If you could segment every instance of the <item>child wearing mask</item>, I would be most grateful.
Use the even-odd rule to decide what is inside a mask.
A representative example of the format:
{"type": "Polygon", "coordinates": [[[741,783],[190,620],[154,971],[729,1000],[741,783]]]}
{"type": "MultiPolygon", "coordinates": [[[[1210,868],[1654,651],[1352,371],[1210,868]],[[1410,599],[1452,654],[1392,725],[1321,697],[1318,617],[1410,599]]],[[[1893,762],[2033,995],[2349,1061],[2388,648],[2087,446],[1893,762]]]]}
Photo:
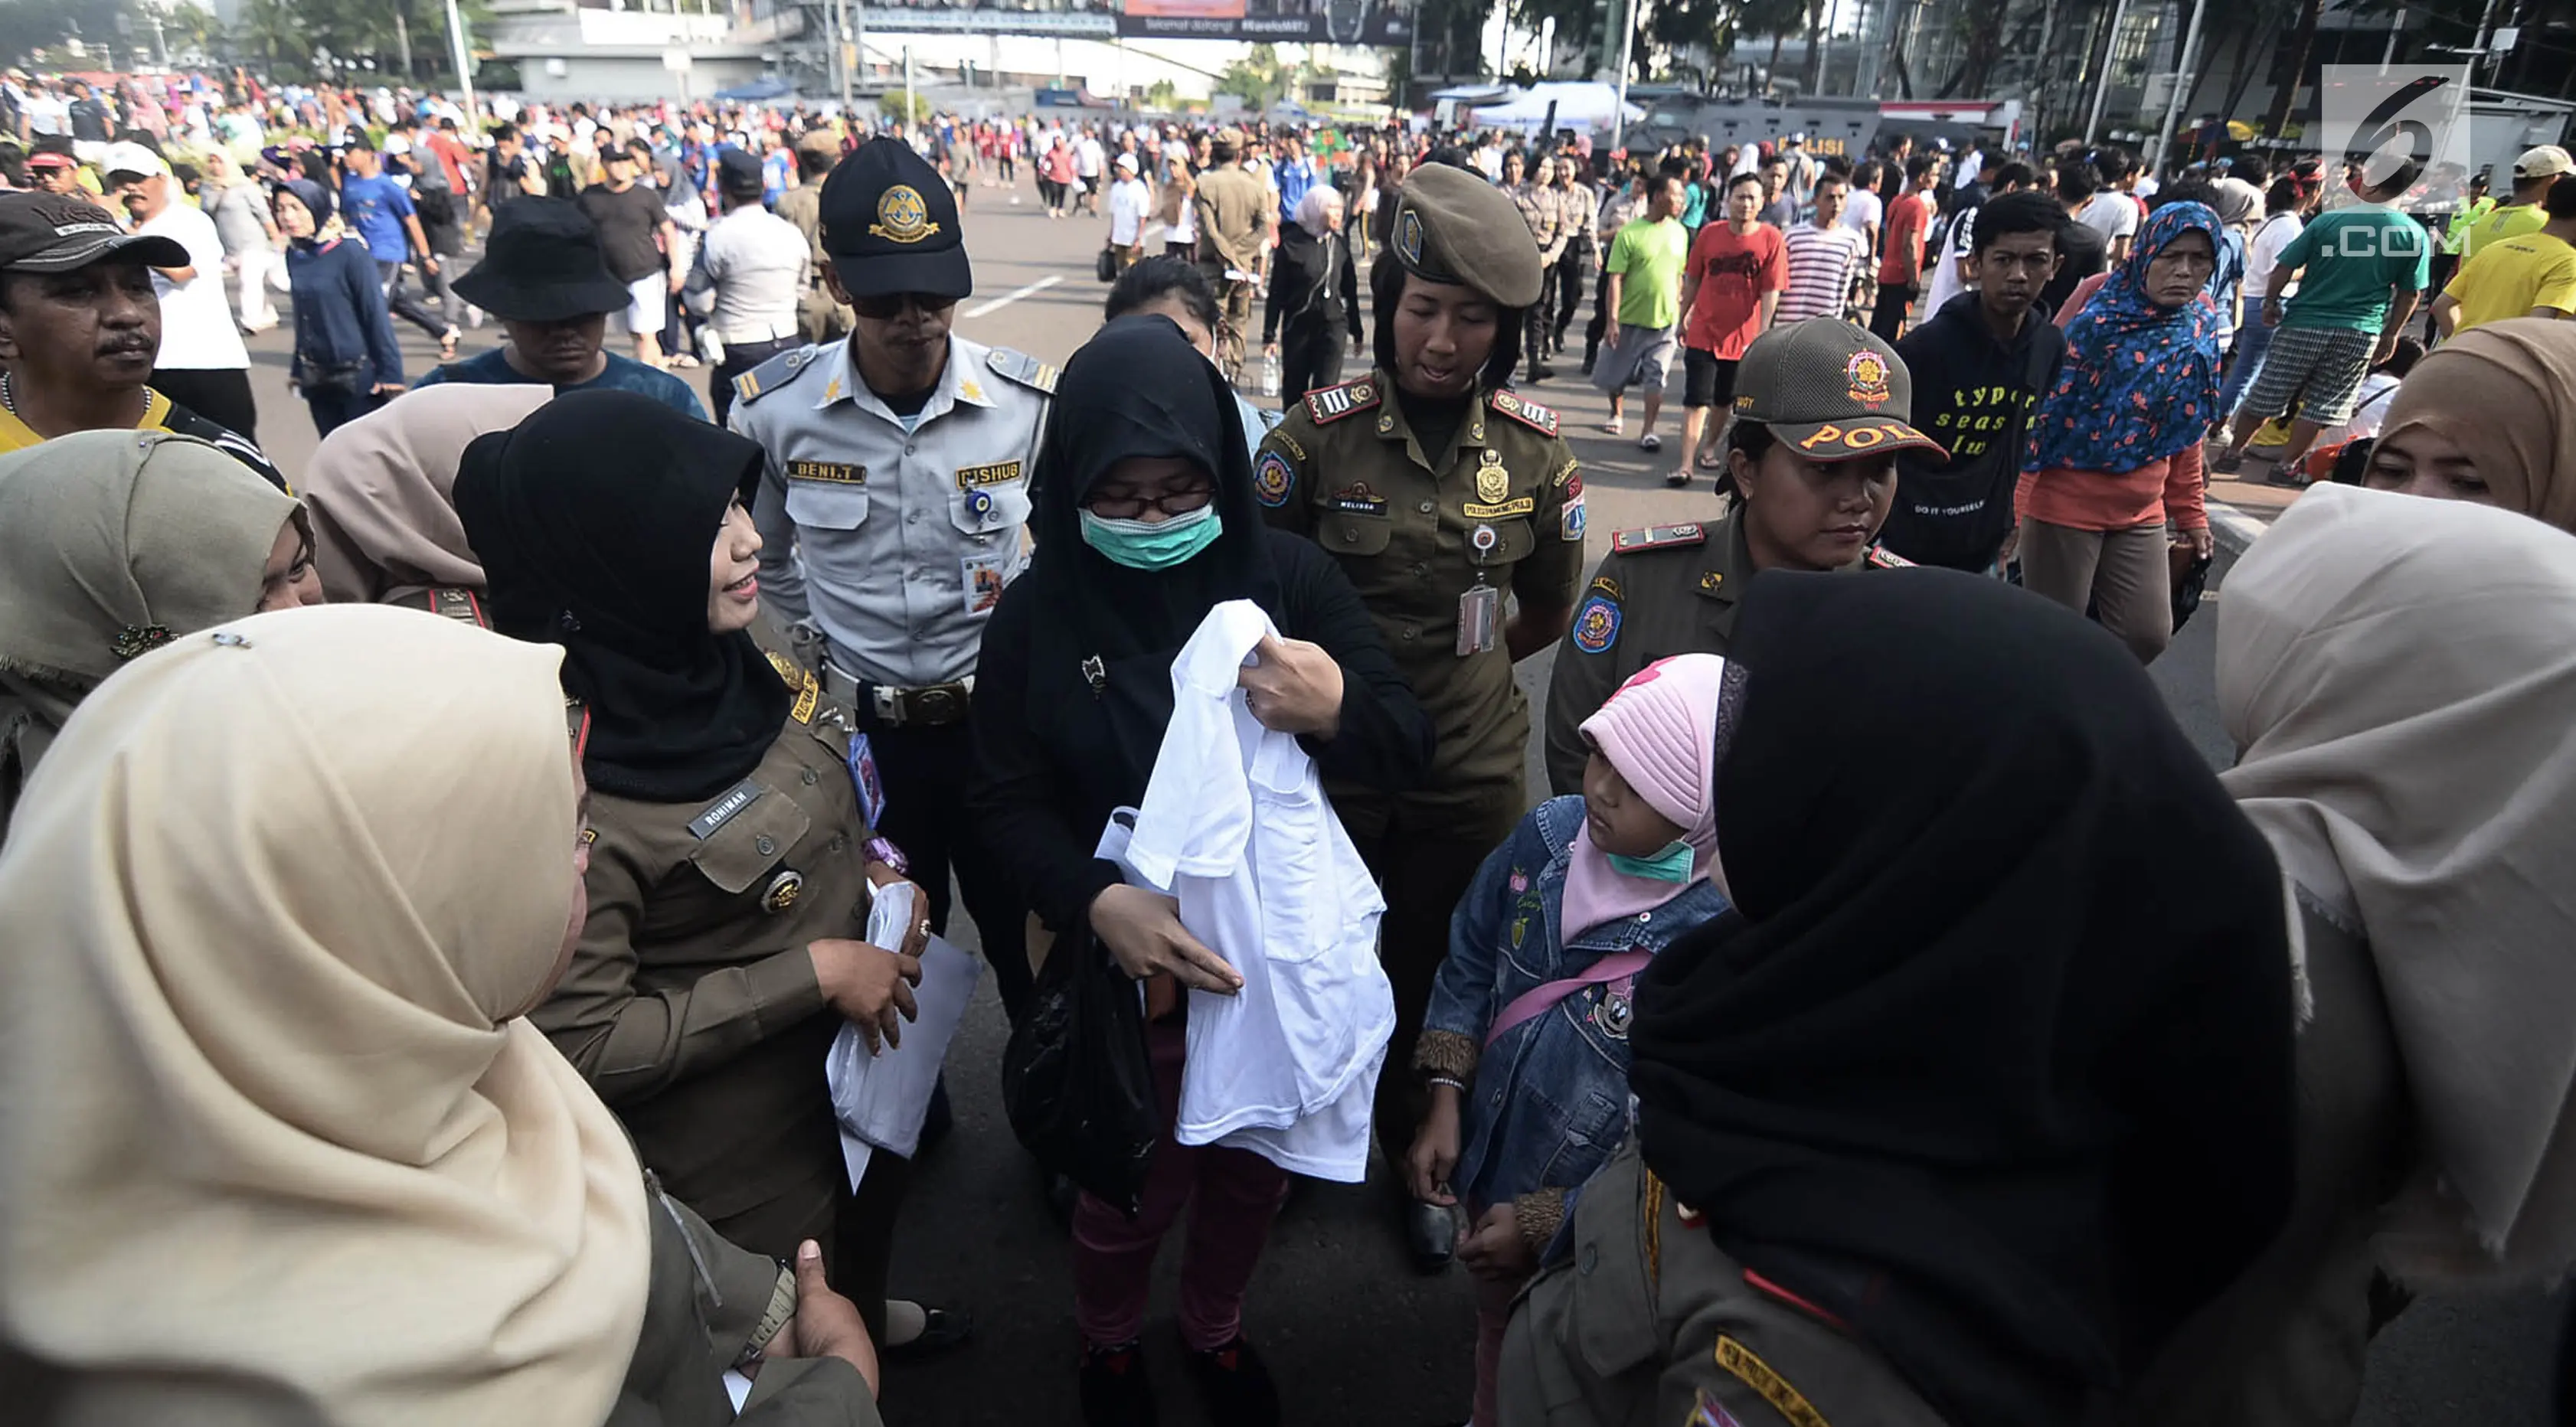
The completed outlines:
{"type": "Polygon", "coordinates": [[[1453,918],[1450,950],[1438,974],[1414,1066],[1428,1081],[1429,1107],[1406,1162],[1412,1192],[1425,1203],[1467,1206],[1458,1256],[1480,1280],[1475,1427],[1496,1423],[1495,1373],[1512,1300],[1572,1207],[1580,1188],[1628,1133],[1628,1030],[1635,979],[1662,947],[1728,907],[1716,861],[1711,771],[1728,665],[1716,654],[1684,654],[1653,663],[1632,677],[1580,729],[1591,750],[1581,794],[1554,798],[1534,809],[1484,865],[1453,918]]]}

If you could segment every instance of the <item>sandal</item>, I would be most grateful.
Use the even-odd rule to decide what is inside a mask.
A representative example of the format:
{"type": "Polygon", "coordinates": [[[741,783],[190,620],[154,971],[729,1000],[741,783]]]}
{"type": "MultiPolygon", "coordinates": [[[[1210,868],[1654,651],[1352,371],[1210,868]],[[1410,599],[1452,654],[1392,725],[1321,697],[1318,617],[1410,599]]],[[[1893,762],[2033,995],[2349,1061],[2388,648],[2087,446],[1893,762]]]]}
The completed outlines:
{"type": "Polygon", "coordinates": [[[1662,447],[1662,439],[1658,433],[1648,432],[1640,436],[1637,444],[1640,450],[1646,452],[1659,452],[1662,447]]]}
{"type": "Polygon", "coordinates": [[[1704,448],[1695,456],[1693,464],[1701,472],[1716,473],[1723,469],[1722,461],[1712,449],[1704,448]]]}

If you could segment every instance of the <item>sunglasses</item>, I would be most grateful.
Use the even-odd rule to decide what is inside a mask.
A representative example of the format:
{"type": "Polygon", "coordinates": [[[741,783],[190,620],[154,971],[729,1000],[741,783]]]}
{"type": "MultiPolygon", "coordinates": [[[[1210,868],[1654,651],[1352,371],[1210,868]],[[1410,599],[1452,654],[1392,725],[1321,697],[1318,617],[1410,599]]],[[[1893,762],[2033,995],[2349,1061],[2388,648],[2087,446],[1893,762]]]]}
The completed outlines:
{"type": "Polygon", "coordinates": [[[958,299],[918,293],[900,293],[853,298],[851,306],[859,316],[876,321],[892,320],[900,316],[907,307],[917,308],[925,314],[938,314],[953,308],[958,299]]]}

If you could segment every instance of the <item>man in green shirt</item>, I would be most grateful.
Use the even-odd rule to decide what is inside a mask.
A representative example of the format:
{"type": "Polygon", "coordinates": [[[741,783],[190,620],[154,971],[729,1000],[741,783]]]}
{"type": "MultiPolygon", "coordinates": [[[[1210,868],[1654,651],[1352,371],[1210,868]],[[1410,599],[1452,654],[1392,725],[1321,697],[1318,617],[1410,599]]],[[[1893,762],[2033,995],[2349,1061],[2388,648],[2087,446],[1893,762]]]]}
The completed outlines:
{"type": "Polygon", "coordinates": [[[2537,231],[2548,221],[2541,204],[2559,177],[2576,171],[2576,162],[2565,149],[2556,145],[2542,145],[2525,151],[2514,163],[2513,200],[2469,225],[2459,249],[2463,264],[2491,243],[2537,231]]]}
{"type": "Polygon", "coordinates": [[[2389,204],[2409,188],[2417,172],[2410,162],[2373,186],[2355,165],[2349,180],[2359,202],[2320,214],[2283,247],[2264,285],[2263,322],[2278,328],[2255,380],[2235,413],[2230,443],[2211,466],[2219,474],[2234,472],[2252,432],[2297,404],[2297,414],[2269,481],[2294,486],[2300,461],[2322,430],[2349,421],[2359,387],[2369,368],[2388,360],[2428,281],[2434,238],[2418,221],[2389,204]],[[2285,303],[2280,296],[2290,275],[2304,269],[2297,296],[2285,303]]]}
{"type": "Polygon", "coordinates": [[[1614,237],[1605,266],[1607,289],[1602,306],[1616,316],[1616,330],[1606,334],[1592,380],[1610,399],[1610,418],[1601,429],[1614,436],[1624,434],[1624,389],[1633,384],[1645,388],[1644,429],[1638,444],[1643,451],[1659,451],[1661,439],[1655,430],[1663,403],[1663,390],[1675,350],[1682,277],[1688,255],[1690,235],[1678,218],[1686,197],[1683,178],[1665,173],[1650,182],[1647,215],[1622,227],[1614,237]]]}

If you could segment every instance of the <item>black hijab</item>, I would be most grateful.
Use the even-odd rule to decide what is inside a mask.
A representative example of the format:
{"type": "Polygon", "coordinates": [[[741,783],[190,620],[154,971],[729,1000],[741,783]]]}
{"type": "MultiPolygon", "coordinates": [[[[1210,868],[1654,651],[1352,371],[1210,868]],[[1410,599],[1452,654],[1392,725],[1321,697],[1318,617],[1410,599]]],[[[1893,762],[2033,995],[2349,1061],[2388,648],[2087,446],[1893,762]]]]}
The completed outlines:
{"type": "Polygon", "coordinates": [[[779,736],[791,703],[788,692],[746,631],[716,637],[707,627],[711,551],[728,509],[760,476],[762,453],[755,443],[633,392],[594,390],[560,394],[512,429],[484,434],[466,447],[453,493],[467,537],[486,570],[493,623],[504,635],[564,645],[563,685],[590,710],[591,728],[584,765],[590,783],[604,792],[644,801],[683,802],[712,798],[751,772],[779,736]]]}
{"type": "Polygon", "coordinates": [[[1032,720],[1051,725],[1068,711],[1097,702],[1107,718],[1106,747],[1097,750],[1130,803],[1142,795],[1172,709],[1170,665],[1215,604],[1250,598],[1279,620],[1280,600],[1236,402],[1223,377],[1166,316],[1143,314],[1109,322],[1067,362],[1058,385],[1038,459],[1032,518],[1036,548],[1021,584],[1036,603],[1029,682],[1032,720]],[[1184,457],[1210,472],[1222,533],[1204,552],[1167,571],[1138,571],[1110,561],[1082,541],[1078,513],[1089,490],[1115,463],[1130,457],[1184,457]]]}
{"type": "Polygon", "coordinates": [[[1645,1160],[1731,1255],[1843,1320],[1889,1358],[1948,1420],[1997,1427],[2070,1424],[2253,1260],[2282,1223],[2291,1196],[2293,1006],[2281,879],[2266,843],[2234,807],[2131,656],[2079,617],[1994,581],[1937,569],[1859,577],[1769,572],[1750,586],[1730,656],[1745,682],[1720,722],[1719,851],[1737,907],[1659,955],[1637,993],[1633,1074],[1645,1160]]]}

